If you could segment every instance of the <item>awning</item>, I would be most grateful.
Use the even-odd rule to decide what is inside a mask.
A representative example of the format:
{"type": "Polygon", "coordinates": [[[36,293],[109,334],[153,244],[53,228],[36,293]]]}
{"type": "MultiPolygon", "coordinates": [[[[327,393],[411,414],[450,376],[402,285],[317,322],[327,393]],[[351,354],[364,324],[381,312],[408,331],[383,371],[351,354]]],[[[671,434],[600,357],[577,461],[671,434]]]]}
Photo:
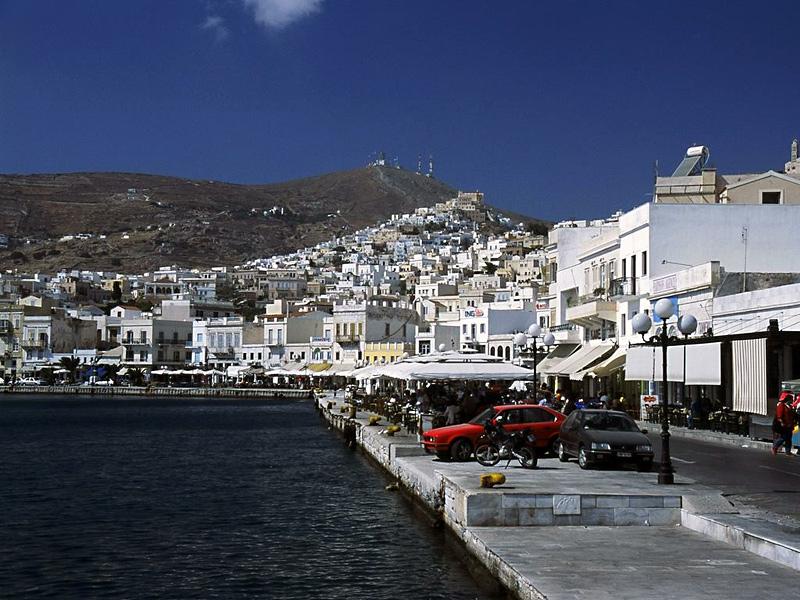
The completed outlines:
{"type": "Polygon", "coordinates": [[[533,378],[533,371],[519,366],[506,363],[475,363],[435,362],[437,363],[396,364],[394,369],[387,369],[384,374],[389,377],[410,380],[451,380],[455,381],[474,380],[486,381],[499,380],[524,380],[533,378]]]}
{"type": "MultiPolygon", "coordinates": [[[[667,357],[667,380],[692,385],[719,385],[721,381],[721,344],[717,342],[669,346],[667,357]]],[[[626,355],[625,380],[661,381],[663,377],[662,366],[662,348],[645,345],[637,345],[628,347],[626,355]]]]}
{"type": "Polygon", "coordinates": [[[579,348],[579,344],[566,343],[558,345],[542,360],[537,364],[537,372],[545,374],[550,374],[556,372],[556,368],[563,360],[569,356],[579,348]]]}
{"type": "Polygon", "coordinates": [[[767,368],[766,338],[745,340],[733,340],[732,345],[732,356],[733,410],[747,412],[755,414],[766,415],[768,410],[766,372],[767,368]]]}
{"type": "Polygon", "coordinates": [[[558,364],[553,373],[562,376],[570,376],[574,373],[583,370],[612,352],[614,344],[609,342],[596,345],[585,345],[558,364]]]}
{"type": "Polygon", "coordinates": [[[569,377],[573,380],[581,380],[585,377],[590,377],[594,378],[601,377],[605,377],[624,367],[626,358],[626,350],[619,346],[613,353],[596,364],[588,367],[581,371],[574,373],[569,377]]]}

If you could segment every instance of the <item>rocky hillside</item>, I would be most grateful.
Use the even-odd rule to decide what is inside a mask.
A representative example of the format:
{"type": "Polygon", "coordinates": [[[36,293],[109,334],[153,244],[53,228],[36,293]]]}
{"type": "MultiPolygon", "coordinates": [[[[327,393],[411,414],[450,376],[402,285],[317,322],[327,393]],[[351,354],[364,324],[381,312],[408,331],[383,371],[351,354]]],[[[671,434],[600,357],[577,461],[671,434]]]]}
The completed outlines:
{"type": "Polygon", "coordinates": [[[404,170],[385,167],[370,167],[273,184],[245,185],[132,173],[92,173],[0,175],[0,233],[9,237],[9,247],[0,251],[0,268],[52,271],[64,268],[86,268],[140,273],[166,263],[190,266],[234,265],[261,256],[295,250],[388,218],[391,214],[405,212],[454,197],[456,190],[437,180],[404,170]]]}

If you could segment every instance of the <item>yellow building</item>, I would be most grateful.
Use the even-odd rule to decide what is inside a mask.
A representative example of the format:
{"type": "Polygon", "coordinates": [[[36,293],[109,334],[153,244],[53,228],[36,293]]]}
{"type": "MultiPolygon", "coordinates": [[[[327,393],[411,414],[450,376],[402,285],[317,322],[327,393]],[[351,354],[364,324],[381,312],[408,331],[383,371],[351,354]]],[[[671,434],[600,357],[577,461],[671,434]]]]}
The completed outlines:
{"type": "Polygon", "coordinates": [[[387,364],[395,362],[403,358],[404,354],[411,354],[413,351],[413,344],[401,342],[366,342],[364,350],[364,358],[367,364],[387,364]]]}

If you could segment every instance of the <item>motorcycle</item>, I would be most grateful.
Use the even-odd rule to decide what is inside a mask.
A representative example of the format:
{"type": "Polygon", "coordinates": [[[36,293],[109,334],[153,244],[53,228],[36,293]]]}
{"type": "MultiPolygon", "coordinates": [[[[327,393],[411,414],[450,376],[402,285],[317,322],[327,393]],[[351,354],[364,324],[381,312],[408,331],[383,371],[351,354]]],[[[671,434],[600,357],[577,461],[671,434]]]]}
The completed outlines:
{"type": "Polygon", "coordinates": [[[530,429],[507,433],[500,422],[494,424],[488,419],[484,425],[484,434],[475,449],[475,455],[479,463],[484,466],[493,466],[503,459],[507,459],[506,467],[507,469],[512,459],[517,459],[522,467],[532,469],[536,467],[538,462],[538,456],[534,446],[536,437],[530,429]]]}

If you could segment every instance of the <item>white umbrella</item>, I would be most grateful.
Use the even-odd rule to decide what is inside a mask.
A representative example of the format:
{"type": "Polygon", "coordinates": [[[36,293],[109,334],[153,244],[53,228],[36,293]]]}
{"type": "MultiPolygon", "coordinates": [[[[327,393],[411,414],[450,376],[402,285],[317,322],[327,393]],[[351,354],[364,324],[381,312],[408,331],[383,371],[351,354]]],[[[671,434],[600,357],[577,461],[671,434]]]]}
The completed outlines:
{"type": "Polygon", "coordinates": [[[532,370],[506,363],[473,363],[469,362],[463,363],[445,362],[447,363],[426,363],[408,366],[397,364],[393,370],[386,369],[385,376],[398,379],[419,380],[519,380],[533,379],[534,375],[532,370]]]}

